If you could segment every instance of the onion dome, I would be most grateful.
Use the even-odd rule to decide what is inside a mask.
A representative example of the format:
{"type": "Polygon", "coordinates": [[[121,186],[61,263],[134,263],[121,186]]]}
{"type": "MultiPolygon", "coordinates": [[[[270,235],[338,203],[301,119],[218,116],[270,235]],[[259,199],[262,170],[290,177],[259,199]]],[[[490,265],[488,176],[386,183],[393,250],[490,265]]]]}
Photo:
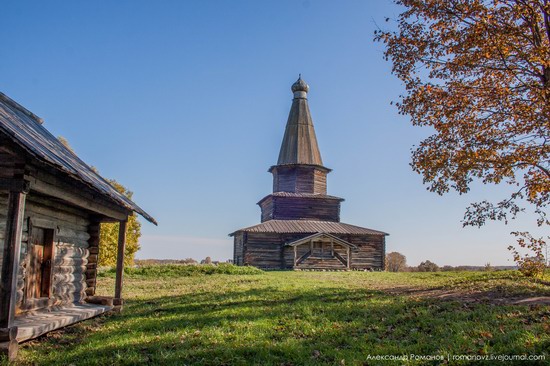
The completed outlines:
{"type": "Polygon", "coordinates": [[[298,79],[291,87],[292,92],[294,93],[299,92],[303,92],[307,93],[309,91],[309,87],[306,82],[302,79],[301,78],[301,73],[298,79]]]}

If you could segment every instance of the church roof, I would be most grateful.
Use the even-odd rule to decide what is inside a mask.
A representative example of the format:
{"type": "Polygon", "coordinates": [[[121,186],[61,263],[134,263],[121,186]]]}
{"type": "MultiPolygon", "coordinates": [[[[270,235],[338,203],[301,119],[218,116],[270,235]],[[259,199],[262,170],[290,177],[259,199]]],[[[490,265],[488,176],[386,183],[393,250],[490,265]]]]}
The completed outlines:
{"type": "Polygon", "coordinates": [[[309,108],[307,98],[307,94],[309,87],[300,77],[292,86],[291,90],[293,91],[294,95],[281,147],[277,165],[296,164],[323,165],[309,108]]]}
{"type": "Polygon", "coordinates": [[[125,208],[139,214],[152,223],[157,224],[154,218],[148,214],[136,204],[118,191],[110,184],[66,147],[42,125],[43,121],[38,117],[2,93],[0,93],[0,132],[4,133],[25,150],[39,160],[69,175],[74,179],[81,181],[112,201],[125,208]]]}
{"type": "Polygon", "coordinates": [[[232,236],[238,232],[275,233],[313,233],[344,234],[369,235],[389,235],[387,233],[367,228],[339,222],[325,221],[301,220],[269,220],[260,224],[238,230],[229,235],[232,236]]]}

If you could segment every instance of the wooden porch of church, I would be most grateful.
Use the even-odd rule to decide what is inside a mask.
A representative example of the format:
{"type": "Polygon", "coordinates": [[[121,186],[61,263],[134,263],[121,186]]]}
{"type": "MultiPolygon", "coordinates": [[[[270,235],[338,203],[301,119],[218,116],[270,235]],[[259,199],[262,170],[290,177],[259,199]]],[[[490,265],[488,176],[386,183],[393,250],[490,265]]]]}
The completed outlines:
{"type": "Polygon", "coordinates": [[[353,245],[343,240],[328,234],[316,234],[293,242],[286,245],[293,251],[293,269],[349,270],[351,263],[351,256],[353,245]]]}

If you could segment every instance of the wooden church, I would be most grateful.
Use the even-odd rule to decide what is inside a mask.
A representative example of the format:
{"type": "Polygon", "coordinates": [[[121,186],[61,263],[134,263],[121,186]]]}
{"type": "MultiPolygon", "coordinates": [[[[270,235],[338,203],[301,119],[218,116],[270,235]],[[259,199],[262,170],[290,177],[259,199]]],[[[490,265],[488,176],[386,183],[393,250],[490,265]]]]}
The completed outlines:
{"type": "Polygon", "coordinates": [[[382,270],[384,266],[386,233],[379,231],[340,222],[340,206],[343,198],[327,195],[327,175],[331,170],[323,165],[308,104],[307,95],[310,87],[300,78],[290,87],[294,95],[277,163],[268,170],[273,176],[273,192],[257,202],[261,209],[261,224],[237,230],[229,235],[234,237],[234,263],[240,265],[249,265],[267,269],[291,269],[342,270],[356,269],[365,270],[382,270]]]}

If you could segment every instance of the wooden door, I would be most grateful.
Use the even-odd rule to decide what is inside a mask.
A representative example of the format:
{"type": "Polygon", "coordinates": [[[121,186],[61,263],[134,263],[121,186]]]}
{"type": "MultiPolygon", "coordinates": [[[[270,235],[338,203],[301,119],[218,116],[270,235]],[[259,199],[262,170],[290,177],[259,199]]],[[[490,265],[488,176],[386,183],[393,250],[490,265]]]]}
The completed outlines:
{"type": "Polygon", "coordinates": [[[28,301],[33,299],[48,298],[50,294],[51,275],[53,243],[53,230],[33,227],[31,232],[30,241],[30,245],[28,255],[28,263],[26,277],[26,297],[28,301]]]}
{"type": "Polygon", "coordinates": [[[316,257],[321,257],[322,255],[322,243],[320,242],[313,242],[311,248],[312,246],[312,251],[311,256],[316,257]]]}

